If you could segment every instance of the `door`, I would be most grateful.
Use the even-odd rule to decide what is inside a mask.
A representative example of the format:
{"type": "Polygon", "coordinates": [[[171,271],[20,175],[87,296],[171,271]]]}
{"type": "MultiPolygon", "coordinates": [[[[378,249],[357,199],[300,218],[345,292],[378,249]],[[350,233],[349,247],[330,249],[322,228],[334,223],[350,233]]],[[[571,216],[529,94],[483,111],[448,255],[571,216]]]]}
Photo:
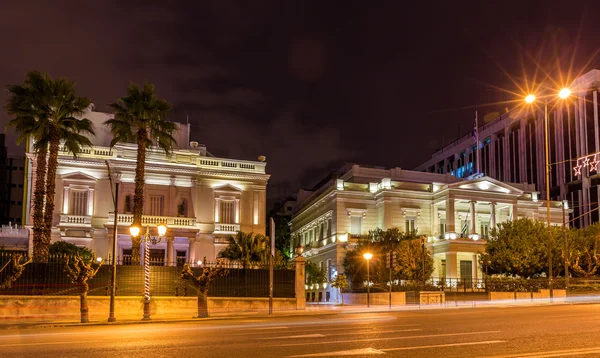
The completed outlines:
{"type": "Polygon", "coordinates": [[[464,286],[465,289],[471,289],[472,287],[472,261],[465,261],[461,260],[460,263],[460,276],[461,282],[464,286]]]}

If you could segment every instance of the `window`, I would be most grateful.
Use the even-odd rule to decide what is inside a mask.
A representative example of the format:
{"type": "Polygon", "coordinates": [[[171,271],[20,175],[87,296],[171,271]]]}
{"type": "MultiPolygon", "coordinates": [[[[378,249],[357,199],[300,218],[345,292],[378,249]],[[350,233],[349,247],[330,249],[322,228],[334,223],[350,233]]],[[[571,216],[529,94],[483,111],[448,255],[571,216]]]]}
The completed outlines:
{"type": "Polygon", "coordinates": [[[440,235],[444,235],[446,231],[446,219],[440,219],[439,226],[439,231],[440,235]]]}
{"type": "Polygon", "coordinates": [[[220,200],[219,217],[221,223],[235,224],[235,201],[229,200],[220,200]]]}
{"type": "Polygon", "coordinates": [[[487,237],[489,234],[489,223],[481,223],[480,228],[480,235],[484,236],[482,237],[487,237]]]}
{"type": "Polygon", "coordinates": [[[155,216],[160,216],[164,215],[164,196],[152,195],[150,197],[150,215],[155,216]]]}
{"type": "Polygon", "coordinates": [[[71,198],[69,206],[70,206],[70,214],[73,215],[81,215],[79,216],[87,215],[87,210],[88,206],[87,195],[88,194],[87,190],[73,190],[71,194],[71,198]]]}
{"type": "Polygon", "coordinates": [[[18,184],[18,188],[23,188],[23,184],[18,184]]]}
{"type": "Polygon", "coordinates": [[[409,218],[405,220],[405,231],[406,233],[410,233],[414,232],[415,228],[415,219],[413,218],[409,218]]]}
{"type": "Polygon", "coordinates": [[[179,251],[181,250],[177,250],[176,253],[176,263],[177,267],[181,267],[185,264],[187,256],[187,252],[185,250],[179,251]]]}
{"type": "Polygon", "coordinates": [[[360,216],[351,216],[351,224],[350,231],[351,235],[361,235],[362,233],[362,217],[360,216]]]}
{"type": "Polygon", "coordinates": [[[329,229],[328,220],[325,220],[323,225],[323,233],[324,237],[328,237],[330,236],[329,229]]]}

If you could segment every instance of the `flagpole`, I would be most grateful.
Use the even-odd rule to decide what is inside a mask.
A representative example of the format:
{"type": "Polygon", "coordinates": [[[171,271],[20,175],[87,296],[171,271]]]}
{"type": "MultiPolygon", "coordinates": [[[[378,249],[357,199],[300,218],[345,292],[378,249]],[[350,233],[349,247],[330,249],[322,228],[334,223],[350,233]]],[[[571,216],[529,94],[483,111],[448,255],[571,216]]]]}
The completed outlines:
{"type": "Polygon", "coordinates": [[[476,170],[479,175],[480,172],[480,153],[479,142],[478,123],[478,114],[476,110],[475,113],[475,120],[476,146],[476,170]]]}

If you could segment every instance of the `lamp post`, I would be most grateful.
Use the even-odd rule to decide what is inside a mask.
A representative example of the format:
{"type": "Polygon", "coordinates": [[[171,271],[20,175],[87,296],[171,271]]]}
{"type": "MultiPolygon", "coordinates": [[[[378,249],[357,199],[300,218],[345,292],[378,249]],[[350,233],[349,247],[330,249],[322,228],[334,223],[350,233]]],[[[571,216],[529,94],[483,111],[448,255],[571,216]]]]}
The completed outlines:
{"type": "Polygon", "coordinates": [[[565,212],[568,207],[568,201],[564,200],[561,205],[562,209],[563,229],[564,251],[565,258],[564,262],[565,278],[565,288],[568,289],[569,283],[569,266],[570,262],[569,261],[568,248],[567,237],[565,212]]]}
{"type": "Polygon", "coordinates": [[[371,254],[373,253],[366,252],[368,253],[364,253],[363,256],[367,261],[367,307],[370,307],[370,269],[369,262],[373,255],[371,254]]]}
{"type": "MultiPolygon", "coordinates": [[[[167,230],[165,223],[161,223],[157,226],[159,237],[156,239],[150,235],[149,227],[146,227],[143,240],[145,242],[144,255],[144,299],[143,320],[151,320],[150,315],[151,315],[150,304],[150,291],[149,268],[150,264],[149,259],[150,259],[149,248],[149,241],[154,245],[160,242],[165,235],[167,230]]],[[[135,224],[130,227],[130,232],[133,237],[137,237],[141,231],[141,227],[135,224]]]]}
{"type": "MultiPolygon", "coordinates": [[[[549,181],[551,166],[550,168],[549,147],[549,134],[548,101],[544,99],[544,132],[545,154],[545,162],[546,168],[545,173],[546,195],[547,222],[548,238],[548,266],[549,290],[550,302],[553,302],[553,284],[552,261],[552,233],[551,226],[550,203],[550,185],[549,181]]],[[[571,95],[571,91],[567,88],[563,88],[558,92],[558,98],[565,99],[571,95]]],[[[536,95],[530,94],[525,97],[525,103],[531,104],[536,100],[536,95]]]]}

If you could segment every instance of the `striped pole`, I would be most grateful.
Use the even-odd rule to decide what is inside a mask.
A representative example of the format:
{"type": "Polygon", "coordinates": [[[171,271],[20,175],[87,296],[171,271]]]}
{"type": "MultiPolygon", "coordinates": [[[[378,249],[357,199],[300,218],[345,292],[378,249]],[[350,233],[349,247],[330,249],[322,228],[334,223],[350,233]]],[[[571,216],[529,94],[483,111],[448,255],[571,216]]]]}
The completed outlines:
{"type": "Polygon", "coordinates": [[[144,272],[145,276],[144,287],[144,309],[143,320],[150,320],[150,299],[149,284],[150,286],[149,277],[150,256],[149,253],[149,242],[148,244],[150,234],[147,226],[144,236],[145,245],[144,260],[144,272]]]}

